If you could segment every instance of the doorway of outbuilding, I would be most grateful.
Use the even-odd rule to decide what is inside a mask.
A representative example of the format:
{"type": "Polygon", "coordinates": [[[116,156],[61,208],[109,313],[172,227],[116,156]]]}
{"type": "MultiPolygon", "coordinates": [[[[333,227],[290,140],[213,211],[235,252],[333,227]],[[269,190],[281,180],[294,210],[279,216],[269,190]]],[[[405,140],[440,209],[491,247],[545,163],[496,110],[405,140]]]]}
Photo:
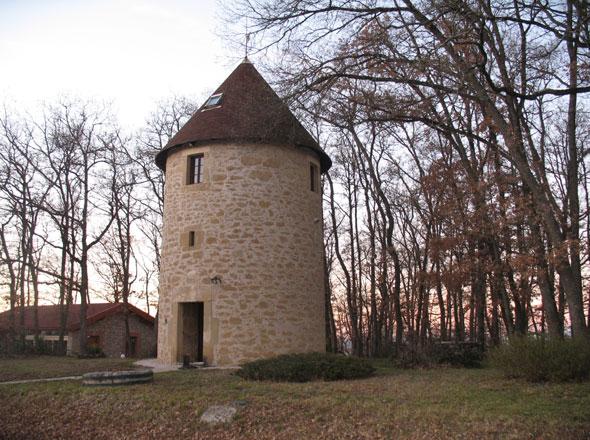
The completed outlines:
{"type": "Polygon", "coordinates": [[[179,303],[179,331],[179,339],[178,362],[182,362],[185,355],[188,356],[190,362],[203,362],[203,336],[204,302],[187,302],[185,303],[179,303]]]}

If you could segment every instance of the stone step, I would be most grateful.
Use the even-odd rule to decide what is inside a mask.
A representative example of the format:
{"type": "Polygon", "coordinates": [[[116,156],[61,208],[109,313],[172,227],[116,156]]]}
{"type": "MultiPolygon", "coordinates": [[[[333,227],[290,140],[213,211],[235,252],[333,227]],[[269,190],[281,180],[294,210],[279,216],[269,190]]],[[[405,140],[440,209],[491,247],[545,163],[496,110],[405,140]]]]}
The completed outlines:
{"type": "MultiPolygon", "coordinates": [[[[205,363],[203,362],[192,362],[188,365],[190,365],[190,368],[202,368],[206,367],[205,363]]],[[[183,368],[183,363],[177,363],[178,368],[181,369],[183,368]]]]}

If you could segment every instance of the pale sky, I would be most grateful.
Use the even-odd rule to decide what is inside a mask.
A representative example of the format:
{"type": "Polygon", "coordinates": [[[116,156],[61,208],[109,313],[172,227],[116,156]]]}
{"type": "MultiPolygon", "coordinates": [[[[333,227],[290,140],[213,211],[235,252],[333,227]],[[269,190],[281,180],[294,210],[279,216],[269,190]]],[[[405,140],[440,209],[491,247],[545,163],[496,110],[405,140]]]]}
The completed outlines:
{"type": "MultiPolygon", "coordinates": [[[[139,129],[158,101],[176,95],[193,97],[199,105],[229,74],[245,55],[239,48],[228,49],[229,43],[218,35],[224,35],[223,8],[214,0],[0,0],[0,109],[4,105],[21,113],[37,114],[43,103],[52,104],[61,96],[77,97],[110,103],[123,128],[130,132],[139,129]]],[[[139,307],[143,307],[143,301],[133,298],[139,307]]]]}
{"type": "Polygon", "coordinates": [[[243,56],[240,50],[227,50],[227,42],[220,38],[223,24],[219,18],[223,12],[215,0],[0,0],[0,105],[6,104],[11,108],[33,111],[42,103],[55,101],[60,95],[73,96],[110,102],[122,125],[131,129],[139,127],[154,107],[155,102],[173,95],[188,95],[201,99],[219,85],[243,56]]]}

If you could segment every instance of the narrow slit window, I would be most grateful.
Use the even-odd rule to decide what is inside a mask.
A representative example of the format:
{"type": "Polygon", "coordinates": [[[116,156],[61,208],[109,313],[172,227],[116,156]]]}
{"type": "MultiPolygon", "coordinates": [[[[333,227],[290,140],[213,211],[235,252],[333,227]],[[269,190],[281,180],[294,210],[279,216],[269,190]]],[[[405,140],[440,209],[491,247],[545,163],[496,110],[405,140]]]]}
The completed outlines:
{"type": "Polygon", "coordinates": [[[194,231],[190,231],[189,234],[189,247],[194,247],[195,245],[195,233],[194,231]]]}
{"type": "Polygon", "coordinates": [[[310,189],[313,193],[318,191],[318,169],[316,165],[312,163],[310,163],[310,189]]]}
{"type": "Polygon", "coordinates": [[[99,348],[101,347],[100,342],[100,336],[96,335],[91,335],[87,337],[87,346],[90,347],[95,348],[99,348]]]}
{"type": "Polygon", "coordinates": [[[220,94],[215,94],[210,97],[209,98],[205,104],[203,108],[203,110],[205,110],[220,106],[221,106],[222,99],[223,93],[218,93],[220,94]]]}
{"type": "Polygon", "coordinates": [[[204,157],[201,153],[200,155],[193,155],[188,157],[188,176],[187,183],[190,184],[201,183],[203,180],[203,167],[204,157]]]}

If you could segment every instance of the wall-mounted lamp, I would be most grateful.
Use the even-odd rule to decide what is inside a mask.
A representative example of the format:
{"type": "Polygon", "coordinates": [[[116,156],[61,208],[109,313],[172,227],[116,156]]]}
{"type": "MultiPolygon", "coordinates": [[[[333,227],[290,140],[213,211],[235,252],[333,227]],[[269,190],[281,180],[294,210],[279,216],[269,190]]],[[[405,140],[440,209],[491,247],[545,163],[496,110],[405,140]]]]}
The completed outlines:
{"type": "Polygon", "coordinates": [[[210,280],[212,284],[221,284],[222,281],[221,278],[217,275],[215,276],[210,280]]]}

